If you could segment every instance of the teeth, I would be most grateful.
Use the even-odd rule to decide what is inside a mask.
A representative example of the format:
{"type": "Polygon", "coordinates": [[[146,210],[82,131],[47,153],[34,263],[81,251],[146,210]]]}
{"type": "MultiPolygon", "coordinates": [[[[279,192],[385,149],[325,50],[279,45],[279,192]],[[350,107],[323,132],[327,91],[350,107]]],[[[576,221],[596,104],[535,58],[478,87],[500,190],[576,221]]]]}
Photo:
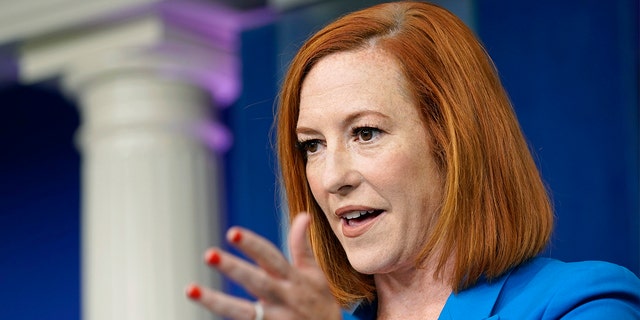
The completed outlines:
{"type": "Polygon", "coordinates": [[[347,219],[348,220],[358,218],[367,214],[370,214],[374,212],[376,210],[370,210],[368,211],[355,211],[344,215],[343,218],[347,219]]]}

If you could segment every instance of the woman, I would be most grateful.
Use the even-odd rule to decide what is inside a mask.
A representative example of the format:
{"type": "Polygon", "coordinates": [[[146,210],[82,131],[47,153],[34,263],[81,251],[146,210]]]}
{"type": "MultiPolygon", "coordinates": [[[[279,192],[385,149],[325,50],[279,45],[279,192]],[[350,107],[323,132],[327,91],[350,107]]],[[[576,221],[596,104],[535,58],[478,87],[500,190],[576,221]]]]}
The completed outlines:
{"type": "Polygon", "coordinates": [[[508,100],[490,60],[470,30],[462,22],[444,9],[425,3],[403,2],[384,4],[348,15],[325,27],[305,43],[292,62],[281,91],[278,115],[278,154],[292,223],[289,240],[293,262],[289,264],[276,247],[248,230],[233,227],[227,234],[228,240],[256,262],[256,267],[214,247],[205,255],[208,263],[249,290],[260,302],[254,303],[193,285],[186,294],[215,313],[235,319],[337,319],[353,317],[360,319],[470,319],[496,317],[519,319],[593,318],[640,319],[640,280],[624,268],[601,262],[568,263],[536,257],[545,247],[551,234],[553,214],[545,189],[508,100]],[[340,311],[355,308],[353,315],[340,311]]]}

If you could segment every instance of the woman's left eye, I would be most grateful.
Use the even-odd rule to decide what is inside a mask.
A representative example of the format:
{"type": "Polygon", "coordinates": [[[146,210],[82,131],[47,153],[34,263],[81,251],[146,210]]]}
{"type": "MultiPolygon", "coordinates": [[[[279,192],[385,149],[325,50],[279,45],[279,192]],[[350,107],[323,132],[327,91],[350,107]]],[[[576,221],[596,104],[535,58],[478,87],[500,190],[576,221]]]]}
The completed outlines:
{"type": "Polygon", "coordinates": [[[381,130],[377,128],[371,127],[358,127],[353,129],[352,134],[356,138],[361,141],[366,142],[370,141],[377,137],[381,132],[381,130]]]}

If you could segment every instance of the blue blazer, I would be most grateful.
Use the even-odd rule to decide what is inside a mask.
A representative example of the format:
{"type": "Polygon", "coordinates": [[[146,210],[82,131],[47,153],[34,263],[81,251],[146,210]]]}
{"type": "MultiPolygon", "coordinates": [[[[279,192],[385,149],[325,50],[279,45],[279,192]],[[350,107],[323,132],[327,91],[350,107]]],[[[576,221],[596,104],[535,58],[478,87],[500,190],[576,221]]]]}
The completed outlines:
{"type": "MultiPolygon", "coordinates": [[[[614,319],[619,320],[640,319],[640,279],[626,268],[610,263],[594,261],[569,263],[547,258],[535,258],[490,282],[481,279],[475,286],[455,294],[450,295],[438,319],[449,320],[500,319],[504,320],[541,319],[614,319]]],[[[345,315],[344,319],[376,319],[377,307],[375,303],[359,305],[352,315],[345,315]]]]}

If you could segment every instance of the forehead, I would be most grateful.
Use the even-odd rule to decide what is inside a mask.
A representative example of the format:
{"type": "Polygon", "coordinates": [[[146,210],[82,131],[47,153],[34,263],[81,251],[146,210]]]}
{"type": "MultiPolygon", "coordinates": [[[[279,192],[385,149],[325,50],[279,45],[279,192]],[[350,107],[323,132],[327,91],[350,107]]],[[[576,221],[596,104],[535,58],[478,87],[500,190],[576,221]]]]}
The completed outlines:
{"type": "Polygon", "coordinates": [[[384,85],[378,81],[386,82],[393,85],[393,87],[404,87],[404,77],[395,59],[389,54],[378,48],[372,47],[368,48],[352,51],[334,53],[320,59],[312,68],[302,84],[301,95],[310,95],[317,93],[314,89],[327,90],[332,86],[337,87],[344,85],[353,85],[357,83],[373,85],[384,85]]]}
{"type": "Polygon", "coordinates": [[[383,50],[375,48],[360,49],[362,50],[335,53],[320,59],[310,71],[302,85],[300,97],[300,118],[304,118],[306,113],[315,113],[319,107],[323,112],[342,111],[352,108],[377,107],[392,107],[400,104],[410,104],[411,100],[407,91],[405,78],[396,60],[383,50]]]}

